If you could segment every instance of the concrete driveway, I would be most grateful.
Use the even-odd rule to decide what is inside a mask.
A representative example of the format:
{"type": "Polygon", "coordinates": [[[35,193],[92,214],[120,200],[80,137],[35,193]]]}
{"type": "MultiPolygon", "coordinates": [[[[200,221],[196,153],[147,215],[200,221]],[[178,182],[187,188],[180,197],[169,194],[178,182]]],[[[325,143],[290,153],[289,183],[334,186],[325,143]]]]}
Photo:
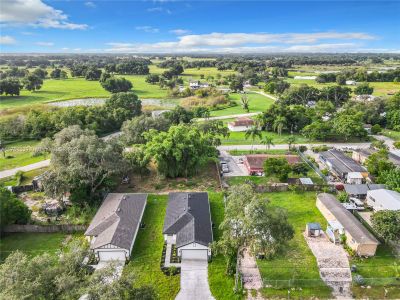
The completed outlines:
{"type": "Polygon", "coordinates": [[[207,260],[188,260],[182,259],[181,264],[181,275],[180,290],[175,300],[208,300],[214,300],[210,291],[208,281],[208,264],[207,260]]]}
{"type": "Polygon", "coordinates": [[[239,162],[239,156],[231,156],[228,152],[224,151],[220,151],[220,161],[223,162],[227,163],[229,169],[229,173],[223,173],[224,177],[245,176],[247,176],[246,170],[243,164],[239,162]]]}

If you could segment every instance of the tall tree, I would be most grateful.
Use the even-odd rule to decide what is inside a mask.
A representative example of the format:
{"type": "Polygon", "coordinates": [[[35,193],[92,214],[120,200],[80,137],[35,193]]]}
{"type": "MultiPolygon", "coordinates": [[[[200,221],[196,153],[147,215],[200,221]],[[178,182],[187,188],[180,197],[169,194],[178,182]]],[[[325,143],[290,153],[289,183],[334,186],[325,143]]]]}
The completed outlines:
{"type": "Polygon", "coordinates": [[[39,76],[33,74],[29,74],[23,79],[23,83],[26,90],[33,91],[38,90],[42,87],[43,81],[39,76]]]}
{"type": "Polygon", "coordinates": [[[248,94],[243,94],[241,97],[241,105],[243,109],[247,112],[249,112],[249,99],[247,95],[248,94]]]}
{"type": "Polygon", "coordinates": [[[370,85],[366,82],[359,85],[355,88],[354,93],[357,95],[371,95],[373,93],[374,89],[373,87],[369,86],[370,85]]]}
{"type": "Polygon", "coordinates": [[[268,150],[274,145],[273,140],[274,139],[270,136],[266,135],[262,138],[261,143],[262,144],[263,144],[266,146],[266,150],[268,150]]]}
{"type": "Polygon", "coordinates": [[[372,227],[378,234],[381,237],[387,242],[392,241],[400,241],[400,210],[394,211],[387,210],[383,210],[374,213],[371,217],[372,227]]]}
{"type": "Polygon", "coordinates": [[[23,202],[7,189],[3,187],[0,187],[0,231],[4,226],[12,224],[26,224],[30,220],[31,212],[25,203],[23,202]]]}
{"type": "Polygon", "coordinates": [[[251,147],[252,151],[253,150],[254,142],[257,138],[260,139],[262,138],[261,132],[259,128],[256,126],[252,126],[252,127],[248,129],[245,133],[245,139],[248,140],[246,139],[250,138],[252,142],[251,147]]]}

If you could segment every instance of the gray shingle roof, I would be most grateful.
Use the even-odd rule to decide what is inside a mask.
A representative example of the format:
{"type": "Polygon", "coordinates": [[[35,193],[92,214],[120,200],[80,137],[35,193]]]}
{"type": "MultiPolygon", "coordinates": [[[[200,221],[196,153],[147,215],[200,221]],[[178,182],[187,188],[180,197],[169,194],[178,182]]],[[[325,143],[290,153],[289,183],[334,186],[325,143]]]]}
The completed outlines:
{"type": "Polygon", "coordinates": [[[339,202],[333,195],[325,193],[320,193],[317,197],[326,208],[336,219],[352,237],[358,244],[379,244],[378,240],[362,225],[360,221],[339,202]]]}
{"type": "Polygon", "coordinates": [[[118,193],[109,193],[102,204],[85,233],[88,236],[96,236],[91,245],[91,249],[98,248],[108,244],[111,244],[118,247],[129,250],[131,246],[137,230],[140,225],[142,213],[145,207],[147,199],[147,194],[138,194],[130,193],[126,194],[118,193]]]}
{"type": "Polygon", "coordinates": [[[332,165],[333,169],[337,172],[341,174],[345,174],[351,172],[366,172],[366,169],[359,164],[351,158],[347,156],[341,151],[334,149],[333,149],[320,153],[320,157],[327,161],[329,161],[332,165]]]}
{"type": "Polygon", "coordinates": [[[176,245],[179,247],[195,242],[207,246],[213,241],[209,201],[207,192],[203,192],[193,193],[178,192],[169,194],[168,204],[164,221],[163,234],[176,234],[176,245]]]}
{"type": "Polygon", "coordinates": [[[367,184],[345,184],[344,187],[347,194],[352,195],[366,195],[368,190],[368,188],[367,184]]]}

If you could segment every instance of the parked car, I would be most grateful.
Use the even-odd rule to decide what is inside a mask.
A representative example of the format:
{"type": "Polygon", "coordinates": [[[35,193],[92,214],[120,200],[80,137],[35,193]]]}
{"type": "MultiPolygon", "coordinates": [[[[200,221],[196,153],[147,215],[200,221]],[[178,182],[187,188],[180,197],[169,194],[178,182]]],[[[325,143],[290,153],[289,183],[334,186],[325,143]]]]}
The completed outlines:
{"type": "Polygon", "coordinates": [[[362,201],[359,199],[352,197],[350,197],[349,200],[350,203],[354,204],[357,210],[364,210],[364,205],[363,201],[362,201]]]}
{"type": "Polygon", "coordinates": [[[221,168],[223,173],[228,173],[229,172],[229,168],[227,164],[225,163],[221,163],[221,168]]]}

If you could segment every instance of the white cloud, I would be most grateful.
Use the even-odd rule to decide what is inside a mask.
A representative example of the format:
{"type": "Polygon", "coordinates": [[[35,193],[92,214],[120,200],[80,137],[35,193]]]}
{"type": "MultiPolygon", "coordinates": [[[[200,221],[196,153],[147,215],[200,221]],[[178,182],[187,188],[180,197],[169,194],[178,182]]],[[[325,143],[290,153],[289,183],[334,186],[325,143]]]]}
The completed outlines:
{"type": "Polygon", "coordinates": [[[143,32],[151,33],[155,33],[159,32],[159,29],[151,26],[139,26],[135,27],[136,30],[145,31],[143,32]]]}
{"type": "Polygon", "coordinates": [[[91,1],[86,2],[84,3],[85,5],[86,6],[90,8],[96,8],[97,7],[95,3],[91,1]]]}
{"type": "Polygon", "coordinates": [[[36,42],[35,44],[39,46],[51,47],[55,45],[54,44],[53,42],[36,42]]]}
{"type": "Polygon", "coordinates": [[[172,14],[172,11],[169,9],[158,6],[159,7],[155,7],[149,8],[146,10],[149,12],[160,12],[158,13],[164,12],[168,14],[172,14]]]}
{"type": "Polygon", "coordinates": [[[28,25],[36,27],[68,29],[86,29],[89,25],[72,23],[68,21],[68,16],[60,10],[57,10],[41,1],[42,0],[0,0],[1,2],[0,19],[2,24],[19,25],[28,25]]]}
{"type": "Polygon", "coordinates": [[[15,44],[16,42],[16,41],[13,37],[6,35],[4,36],[0,36],[0,44],[3,45],[8,45],[15,44]]]}
{"type": "Polygon", "coordinates": [[[175,30],[170,30],[169,32],[174,34],[177,35],[183,35],[188,34],[192,31],[184,29],[183,29],[173,29],[175,30]]]}
{"type": "MultiPolygon", "coordinates": [[[[190,34],[179,36],[175,41],[148,43],[109,43],[110,48],[106,51],[115,52],[157,53],[207,52],[222,53],[235,52],[250,53],[275,52],[338,52],[360,48],[354,41],[375,39],[374,36],[364,33],[348,33],[326,32],[320,32],[316,33],[286,33],[280,34],[258,33],[213,33],[196,35],[190,34]]],[[[183,29],[177,29],[175,33],[183,33],[183,29]]],[[[145,26],[147,31],[153,28],[145,26]]]]}

